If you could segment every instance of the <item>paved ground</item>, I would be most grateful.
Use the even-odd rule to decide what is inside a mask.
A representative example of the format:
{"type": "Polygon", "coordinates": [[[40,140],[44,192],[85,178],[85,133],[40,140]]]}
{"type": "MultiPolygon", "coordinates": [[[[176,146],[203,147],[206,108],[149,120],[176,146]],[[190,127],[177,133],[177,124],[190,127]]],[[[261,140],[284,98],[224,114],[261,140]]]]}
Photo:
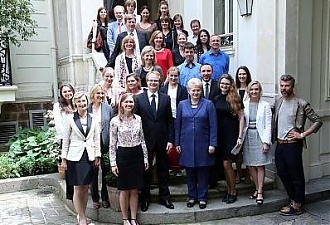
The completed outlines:
{"type": "MultiPolygon", "coordinates": [[[[53,188],[45,188],[4,194],[0,194],[0,224],[20,225],[45,224],[64,224],[62,225],[76,224],[76,219],[75,215],[67,210],[64,203],[53,192],[53,188]]],[[[300,216],[289,217],[281,216],[276,212],[261,215],[213,221],[212,222],[196,223],[193,225],[223,225],[227,224],[236,225],[299,225],[323,225],[330,224],[330,199],[328,199],[306,205],[305,210],[307,212],[300,216]]],[[[107,223],[102,223],[94,222],[95,225],[104,225],[107,223]]]]}

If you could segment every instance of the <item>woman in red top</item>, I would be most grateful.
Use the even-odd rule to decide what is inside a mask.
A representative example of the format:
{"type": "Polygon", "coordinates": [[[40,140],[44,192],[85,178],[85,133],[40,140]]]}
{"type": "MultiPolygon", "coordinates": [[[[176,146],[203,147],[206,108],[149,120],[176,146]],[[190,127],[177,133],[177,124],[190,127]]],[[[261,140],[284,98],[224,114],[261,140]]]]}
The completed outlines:
{"type": "Polygon", "coordinates": [[[165,48],[165,45],[164,36],[162,32],[158,30],[156,30],[151,36],[149,43],[152,47],[153,46],[156,52],[156,64],[161,67],[164,75],[165,81],[166,79],[168,69],[174,65],[173,62],[172,53],[169,49],[165,48]]]}

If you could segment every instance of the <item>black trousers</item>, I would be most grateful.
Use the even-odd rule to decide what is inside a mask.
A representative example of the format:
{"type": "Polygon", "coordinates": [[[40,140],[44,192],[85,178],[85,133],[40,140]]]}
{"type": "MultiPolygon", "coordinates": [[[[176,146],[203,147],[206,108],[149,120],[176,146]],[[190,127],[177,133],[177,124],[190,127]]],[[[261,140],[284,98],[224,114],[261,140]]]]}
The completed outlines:
{"type": "MultiPolygon", "coordinates": [[[[105,179],[107,174],[110,173],[110,166],[109,162],[105,162],[105,160],[102,156],[101,159],[100,165],[102,170],[101,181],[101,200],[104,201],[109,201],[109,199],[107,187],[105,179]]],[[[91,190],[91,194],[93,202],[99,202],[100,198],[99,191],[98,178],[99,172],[99,168],[94,167],[93,172],[92,178],[92,182],[90,186],[91,190]]],[[[102,154],[102,155],[107,154],[108,154],[108,148],[104,147],[103,146],[101,150],[102,154]]]]}
{"type": "Polygon", "coordinates": [[[278,143],[275,152],[275,160],[278,176],[279,176],[290,199],[294,201],[295,203],[299,203],[303,205],[305,201],[305,180],[304,173],[302,156],[303,146],[301,141],[293,143],[284,143],[282,144],[278,143]]]}
{"type": "Polygon", "coordinates": [[[152,163],[155,152],[156,160],[156,167],[157,175],[159,186],[159,200],[161,201],[170,200],[170,192],[168,187],[169,181],[169,174],[168,157],[167,153],[165,149],[159,150],[151,149],[147,149],[149,150],[148,155],[149,165],[149,169],[145,171],[145,175],[144,186],[141,190],[140,201],[143,202],[148,201],[149,203],[151,198],[150,193],[150,188],[152,180],[152,163]]]}

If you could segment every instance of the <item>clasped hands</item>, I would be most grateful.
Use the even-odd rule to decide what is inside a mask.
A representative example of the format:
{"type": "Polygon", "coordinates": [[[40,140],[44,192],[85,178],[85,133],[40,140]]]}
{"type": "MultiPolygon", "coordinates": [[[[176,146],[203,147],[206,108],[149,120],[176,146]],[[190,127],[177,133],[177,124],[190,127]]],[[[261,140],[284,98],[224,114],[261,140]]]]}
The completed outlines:
{"type": "MultiPolygon", "coordinates": [[[[209,154],[214,154],[215,150],[215,147],[213,146],[209,146],[208,150],[209,154]]],[[[176,146],[176,151],[179,153],[181,153],[181,146],[176,146]]]]}

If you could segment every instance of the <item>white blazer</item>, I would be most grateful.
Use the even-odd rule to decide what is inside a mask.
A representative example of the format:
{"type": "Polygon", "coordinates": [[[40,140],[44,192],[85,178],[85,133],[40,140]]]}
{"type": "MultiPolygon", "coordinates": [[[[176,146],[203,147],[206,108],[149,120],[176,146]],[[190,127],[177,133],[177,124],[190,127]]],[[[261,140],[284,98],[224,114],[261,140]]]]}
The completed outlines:
{"type": "Polygon", "coordinates": [[[77,112],[75,112],[72,117],[68,117],[67,123],[65,125],[65,134],[63,140],[62,150],[61,157],[71,161],[79,161],[81,158],[85,149],[87,150],[89,161],[94,161],[96,157],[101,157],[100,144],[100,130],[98,120],[90,114],[87,114],[87,128],[85,133],[83,129],[77,112]]]}
{"type": "Polygon", "coordinates": [[[53,114],[54,118],[55,126],[57,137],[59,139],[63,139],[64,135],[64,125],[66,120],[67,114],[63,111],[61,109],[59,102],[57,102],[53,104],[53,114]]]}
{"type": "MultiPolygon", "coordinates": [[[[258,108],[256,118],[256,127],[262,142],[270,145],[271,143],[271,128],[272,116],[271,107],[269,103],[265,101],[260,100],[258,104],[258,108]]],[[[249,121],[249,107],[250,99],[244,101],[244,111],[246,124],[248,127],[249,121]]]]}

